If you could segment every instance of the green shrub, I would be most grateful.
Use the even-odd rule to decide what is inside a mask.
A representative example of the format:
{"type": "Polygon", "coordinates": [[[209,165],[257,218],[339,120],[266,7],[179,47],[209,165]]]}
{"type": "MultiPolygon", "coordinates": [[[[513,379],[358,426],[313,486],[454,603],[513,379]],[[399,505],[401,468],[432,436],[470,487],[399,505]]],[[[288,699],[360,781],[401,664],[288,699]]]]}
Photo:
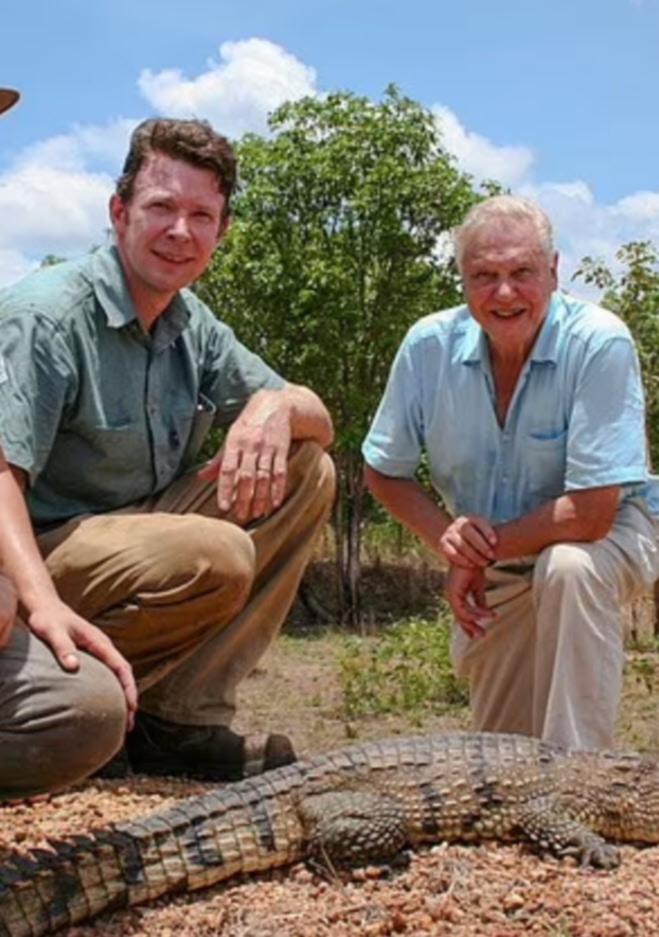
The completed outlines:
{"type": "Polygon", "coordinates": [[[429,620],[413,618],[397,623],[377,638],[346,637],[338,661],[344,698],[345,714],[348,719],[369,715],[406,712],[420,714],[424,711],[444,712],[448,709],[468,705],[468,693],[466,684],[455,677],[451,666],[449,650],[450,632],[447,615],[442,614],[439,619],[429,620]]]}

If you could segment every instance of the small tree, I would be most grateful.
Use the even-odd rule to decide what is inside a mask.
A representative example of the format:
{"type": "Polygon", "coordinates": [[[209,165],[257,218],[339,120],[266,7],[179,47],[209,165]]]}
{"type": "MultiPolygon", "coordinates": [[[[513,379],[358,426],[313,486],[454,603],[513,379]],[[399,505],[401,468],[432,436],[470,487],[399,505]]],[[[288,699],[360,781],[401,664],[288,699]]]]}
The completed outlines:
{"type": "Polygon", "coordinates": [[[575,276],[579,277],[603,290],[602,304],[620,316],[628,325],[636,341],[642,370],[647,412],[647,431],[652,463],[656,470],[659,466],[659,254],[655,246],[649,242],[631,242],[618,250],[617,258],[624,266],[623,272],[616,278],[604,264],[589,257],[585,258],[575,276]]]}
{"type": "Polygon", "coordinates": [[[238,146],[243,189],[235,204],[235,218],[227,240],[200,285],[200,293],[238,335],[289,379],[315,388],[332,411],[337,433],[335,456],[338,469],[339,493],[333,518],[341,615],[354,624],[359,620],[360,541],[364,509],[363,464],[359,449],[383,389],[394,353],[407,327],[419,316],[459,301],[457,275],[441,252],[442,237],[477,199],[468,177],[461,175],[443,147],[432,113],[388,87],[381,104],[344,92],[283,105],[270,118],[271,139],[247,135],[238,146]]]}
{"type": "MultiPolygon", "coordinates": [[[[624,266],[623,272],[616,278],[603,263],[586,257],[575,276],[580,276],[588,283],[593,283],[604,291],[602,303],[626,321],[635,339],[641,364],[646,402],[646,427],[652,467],[657,471],[659,464],[659,254],[654,244],[647,242],[630,242],[618,251],[617,258],[624,266]]],[[[659,635],[659,582],[654,587],[655,620],[655,635],[659,635]]]]}

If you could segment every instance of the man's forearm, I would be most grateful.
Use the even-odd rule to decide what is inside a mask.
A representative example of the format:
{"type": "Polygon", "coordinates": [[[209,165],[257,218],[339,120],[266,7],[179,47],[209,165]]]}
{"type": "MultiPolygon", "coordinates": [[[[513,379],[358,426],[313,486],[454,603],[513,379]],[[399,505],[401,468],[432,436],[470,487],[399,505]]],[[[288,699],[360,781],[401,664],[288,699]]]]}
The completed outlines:
{"type": "Polygon", "coordinates": [[[497,561],[536,554],[549,545],[561,542],[593,542],[607,535],[613,523],[619,502],[620,485],[567,493],[541,506],[532,512],[518,519],[496,526],[497,542],[495,553],[497,561]]]}
{"type": "Polygon", "coordinates": [[[391,514],[417,536],[436,554],[440,554],[439,546],[440,538],[451,522],[451,518],[415,480],[396,478],[384,475],[366,465],[365,472],[365,479],[368,487],[373,495],[391,514]]]}
{"type": "Polygon", "coordinates": [[[0,509],[3,517],[0,527],[0,558],[3,568],[14,582],[20,600],[29,612],[52,601],[58,600],[56,591],[37,547],[23,495],[16,479],[4,461],[0,466],[0,509]]]}
{"type": "MultiPolygon", "coordinates": [[[[620,485],[568,493],[548,502],[529,514],[517,519],[494,527],[497,538],[495,553],[496,561],[536,554],[545,547],[557,542],[593,542],[607,535],[613,523],[619,502],[620,485]]],[[[398,520],[419,537],[433,552],[441,554],[440,539],[452,522],[451,518],[416,481],[385,476],[368,466],[365,470],[366,482],[372,494],[398,520]]]]}
{"type": "Polygon", "coordinates": [[[318,442],[325,450],[332,444],[334,437],[333,425],[329,412],[318,396],[308,388],[300,385],[287,384],[281,390],[273,391],[264,390],[257,393],[252,399],[255,404],[269,395],[274,405],[287,405],[290,409],[290,416],[291,436],[293,440],[309,439],[318,442]]]}

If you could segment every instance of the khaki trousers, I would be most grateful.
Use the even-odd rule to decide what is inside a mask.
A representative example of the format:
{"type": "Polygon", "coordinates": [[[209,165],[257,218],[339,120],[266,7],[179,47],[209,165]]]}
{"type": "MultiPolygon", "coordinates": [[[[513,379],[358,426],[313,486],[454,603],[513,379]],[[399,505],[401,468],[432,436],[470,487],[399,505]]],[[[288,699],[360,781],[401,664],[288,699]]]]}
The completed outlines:
{"type": "MultiPolygon", "coordinates": [[[[334,494],[334,464],[316,443],[296,444],[289,459],[287,490],[283,505],[269,517],[243,529],[228,516],[219,517],[214,483],[201,482],[194,473],[178,479],[165,491],[138,504],[107,514],[77,517],[38,538],[59,595],[79,613],[103,629],[132,664],[140,692],[140,709],[175,722],[193,725],[229,724],[235,711],[236,688],[275,639],[290,608],[316,538],[328,516],[334,494]]],[[[0,797],[14,797],[62,786],[102,765],[119,748],[123,737],[115,729],[125,724],[125,707],[114,676],[86,655],[80,675],[63,674],[46,648],[24,630],[16,631],[24,636],[16,645],[17,664],[11,665],[13,653],[0,652],[0,746],[13,745],[16,765],[21,765],[23,747],[34,742],[33,724],[50,715],[38,740],[31,777],[6,774],[4,756],[0,763],[0,797]],[[63,780],[59,760],[51,771],[47,753],[57,748],[76,752],[80,766],[63,780]],[[115,727],[101,743],[92,727],[99,689],[110,683],[102,707],[104,720],[115,727]],[[22,716],[14,702],[22,679],[29,706],[22,716]],[[73,713],[90,723],[82,733],[70,719],[73,713]]]]}
{"type": "Polygon", "coordinates": [[[652,586],[659,575],[658,524],[635,504],[625,502],[620,508],[609,536],[593,543],[561,543],[546,548],[537,556],[517,563],[499,564],[488,570],[487,604],[499,615],[481,638],[471,639],[455,625],[452,652],[456,672],[469,681],[474,726],[477,730],[522,733],[574,748],[611,748],[621,690],[624,658],[621,605],[652,586]]]}

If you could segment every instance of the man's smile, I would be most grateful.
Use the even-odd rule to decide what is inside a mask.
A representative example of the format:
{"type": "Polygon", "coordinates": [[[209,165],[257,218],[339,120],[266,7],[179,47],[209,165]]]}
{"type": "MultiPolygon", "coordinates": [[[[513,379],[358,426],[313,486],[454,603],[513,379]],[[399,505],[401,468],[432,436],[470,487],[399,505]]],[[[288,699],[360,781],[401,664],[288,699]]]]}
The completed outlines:
{"type": "Polygon", "coordinates": [[[506,310],[491,310],[490,314],[500,319],[511,319],[516,318],[522,315],[527,311],[524,307],[520,309],[506,310]]]}
{"type": "Polygon", "coordinates": [[[173,256],[157,250],[153,250],[152,253],[161,260],[166,261],[164,262],[180,265],[189,263],[195,258],[173,256]]]}

